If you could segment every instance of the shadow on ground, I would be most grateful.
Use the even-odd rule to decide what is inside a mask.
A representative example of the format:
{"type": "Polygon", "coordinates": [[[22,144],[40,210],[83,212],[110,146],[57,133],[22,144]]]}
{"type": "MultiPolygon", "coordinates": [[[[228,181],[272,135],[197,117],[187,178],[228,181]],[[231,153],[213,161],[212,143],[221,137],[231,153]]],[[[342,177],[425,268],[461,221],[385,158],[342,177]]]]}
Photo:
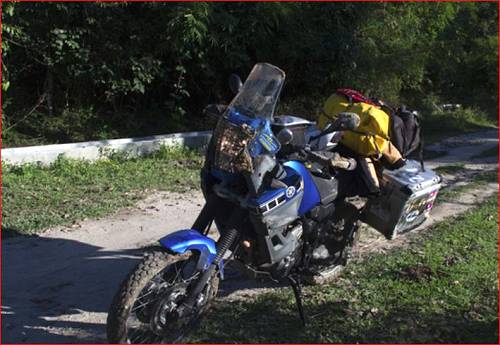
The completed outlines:
{"type": "Polygon", "coordinates": [[[306,328],[302,326],[294,303],[290,294],[282,294],[278,297],[274,295],[264,295],[254,300],[238,300],[223,304],[216,304],[199,329],[189,341],[205,343],[376,343],[414,343],[415,341],[425,343],[498,343],[498,321],[488,321],[472,320],[463,315],[451,312],[440,314],[422,314],[416,306],[403,309],[397,306],[387,306],[385,313],[371,312],[368,306],[362,311],[341,295],[337,301],[306,301],[305,309],[310,323],[306,328]]]}
{"type": "MultiPolygon", "coordinates": [[[[41,343],[96,342],[105,342],[105,319],[110,302],[120,283],[140,258],[140,250],[131,250],[115,252],[102,250],[101,248],[76,241],[63,239],[33,236],[18,236],[2,241],[2,343],[20,343],[35,339],[41,343]],[[83,316],[83,311],[88,312],[83,316]]],[[[15,233],[15,229],[8,229],[11,234],[15,233]]]]}

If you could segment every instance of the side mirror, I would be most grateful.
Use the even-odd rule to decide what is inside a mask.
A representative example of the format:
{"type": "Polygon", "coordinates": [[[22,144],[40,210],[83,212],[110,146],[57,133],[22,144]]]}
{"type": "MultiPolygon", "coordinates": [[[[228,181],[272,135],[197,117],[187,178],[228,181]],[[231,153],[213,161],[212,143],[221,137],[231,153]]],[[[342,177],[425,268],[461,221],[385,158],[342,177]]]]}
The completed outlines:
{"type": "Polygon", "coordinates": [[[237,94],[240,90],[243,84],[240,77],[239,76],[235,74],[231,74],[228,81],[229,87],[231,91],[235,94],[237,94]]]}
{"type": "Polygon", "coordinates": [[[290,143],[293,139],[293,132],[290,130],[286,128],[284,128],[280,130],[277,135],[277,138],[281,145],[286,145],[290,143]]]}
{"type": "Polygon", "coordinates": [[[311,137],[310,140],[311,141],[315,140],[323,136],[337,131],[348,130],[353,130],[357,128],[360,124],[360,119],[358,115],[354,113],[348,112],[342,112],[337,115],[337,117],[333,123],[328,123],[325,127],[321,132],[321,133],[316,136],[311,137]]]}
{"type": "Polygon", "coordinates": [[[218,117],[222,116],[227,108],[227,105],[219,104],[210,104],[206,106],[203,111],[204,114],[209,116],[218,117]]]}

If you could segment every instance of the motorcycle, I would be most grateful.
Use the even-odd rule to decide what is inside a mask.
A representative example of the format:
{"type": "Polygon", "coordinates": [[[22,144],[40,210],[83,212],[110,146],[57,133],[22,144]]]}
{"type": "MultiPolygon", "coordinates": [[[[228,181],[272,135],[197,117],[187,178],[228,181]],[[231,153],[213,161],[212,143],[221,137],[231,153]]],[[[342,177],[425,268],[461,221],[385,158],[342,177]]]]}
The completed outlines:
{"type": "Polygon", "coordinates": [[[354,130],[359,124],[359,116],[351,113],[342,113],[321,131],[310,121],[295,116],[273,116],[286,74],[279,68],[267,63],[259,63],[254,67],[244,83],[235,75],[231,76],[229,85],[236,95],[220,116],[207,150],[205,163],[201,173],[201,183],[206,202],[191,228],[177,231],[160,239],[158,248],[147,253],[138,265],[127,277],[114,297],[107,319],[107,334],[109,343],[177,343],[192,330],[213,301],[224,274],[225,264],[230,262],[252,277],[288,282],[293,289],[302,322],[306,324],[306,316],[302,307],[301,284],[320,274],[336,272],[346,264],[351,249],[357,238],[359,211],[338,196],[339,178],[341,171],[349,173],[355,166],[356,160],[342,157],[334,151],[343,130],[354,130]],[[207,235],[214,223],[220,236],[217,241],[207,235]]]}

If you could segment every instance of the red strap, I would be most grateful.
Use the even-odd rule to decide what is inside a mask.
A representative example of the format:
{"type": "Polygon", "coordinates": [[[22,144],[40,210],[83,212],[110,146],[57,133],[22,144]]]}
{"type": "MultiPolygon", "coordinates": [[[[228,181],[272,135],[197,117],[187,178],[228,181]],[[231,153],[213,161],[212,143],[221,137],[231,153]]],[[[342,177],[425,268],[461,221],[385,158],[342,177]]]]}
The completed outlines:
{"type": "Polygon", "coordinates": [[[342,88],[336,90],[336,93],[342,95],[346,97],[351,101],[357,103],[361,102],[365,103],[379,107],[380,106],[368,98],[358,91],[352,89],[342,88]]]}

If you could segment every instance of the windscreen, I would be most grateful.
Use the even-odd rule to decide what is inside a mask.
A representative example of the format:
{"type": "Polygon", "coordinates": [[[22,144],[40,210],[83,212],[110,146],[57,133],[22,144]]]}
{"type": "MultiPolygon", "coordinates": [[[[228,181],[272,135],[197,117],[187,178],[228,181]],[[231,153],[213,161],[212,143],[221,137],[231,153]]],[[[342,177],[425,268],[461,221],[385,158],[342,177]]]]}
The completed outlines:
{"type": "Polygon", "coordinates": [[[237,111],[248,117],[257,118],[272,119],[277,102],[279,96],[285,79],[285,73],[277,67],[267,63],[260,63],[255,65],[239,92],[228,107],[230,111],[237,111]]]}

